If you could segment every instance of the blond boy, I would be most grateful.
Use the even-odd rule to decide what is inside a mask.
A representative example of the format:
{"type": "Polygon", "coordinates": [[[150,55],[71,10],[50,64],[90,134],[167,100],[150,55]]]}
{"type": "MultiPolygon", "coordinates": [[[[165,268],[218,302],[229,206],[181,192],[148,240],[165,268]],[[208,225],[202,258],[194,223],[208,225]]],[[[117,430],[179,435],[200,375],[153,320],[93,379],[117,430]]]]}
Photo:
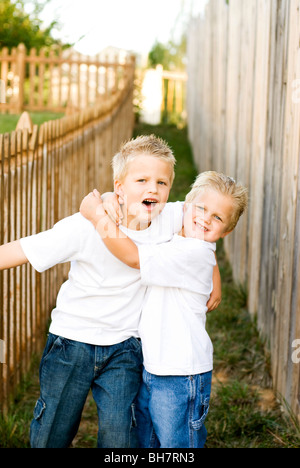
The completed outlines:
{"type": "Polygon", "coordinates": [[[207,434],[204,424],[209,405],[213,359],[213,347],[205,328],[207,305],[212,289],[213,272],[215,267],[215,244],[219,239],[227,236],[234,228],[247,205],[247,190],[227,176],[210,171],[199,175],[186,199],[184,207],[183,225],[179,233],[174,235],[171,241],[163,244],[137,246],[121,232],[115,231],[115,227],[102,208],[100,196],[96,193],[91,194],[82,202],[81,212],[93,222],[108,248],[122,261],[133,268],[140,268],[143,284],[149,288],[144,302],[139,330],[142,341],[144,360],[143,380],[137,402],[137,419],[140,446],[150,448],[203,448],[207,434]]]}

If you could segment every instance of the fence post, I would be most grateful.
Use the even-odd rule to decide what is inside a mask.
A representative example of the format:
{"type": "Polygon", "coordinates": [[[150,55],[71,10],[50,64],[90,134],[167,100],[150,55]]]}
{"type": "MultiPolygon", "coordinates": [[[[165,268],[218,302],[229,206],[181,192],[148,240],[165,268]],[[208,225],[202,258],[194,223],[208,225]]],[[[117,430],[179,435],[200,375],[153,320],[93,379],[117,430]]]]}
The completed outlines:
{"type": "Polygon", "coordinates": [[[33,124],[30,116],[28,112],[23,112],[20,117],[17,124],[16,129],[16,131],[21,130],[27,129],[30,135],[31,133],[32,135],[33,128],[33,124]]]}
{"type": "Polygon", "coordinates": [[[18,45],[17,50],[17,74],[19,82],[18,84],[19,88],[18,99],[16,107],[16,112],[19,113],[22,111],[24,103],[24,93],[25,71],[25,67],[26,49],[25,45],[21,43],[21,44],[18,45]]]}

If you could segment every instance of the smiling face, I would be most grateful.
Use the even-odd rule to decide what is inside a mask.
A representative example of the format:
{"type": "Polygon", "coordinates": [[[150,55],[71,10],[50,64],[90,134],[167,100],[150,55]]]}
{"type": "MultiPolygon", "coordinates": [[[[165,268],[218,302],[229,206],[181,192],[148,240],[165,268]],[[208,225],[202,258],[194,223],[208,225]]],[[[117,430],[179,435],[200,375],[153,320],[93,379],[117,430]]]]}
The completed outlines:
{"type": "Polygon", "coordinates": [[[120,205],[121,203],[124,219],[122,225],[135,230],[144,229],[148,227],[153,219],[161,212],[168,198],[171,186],[171,181],[173,169],[168,162],[153,156],[142,154],[133,159],[128,165],[125,177],[121,181],[115,180],[115,191],[119,197],[120,205]]]}
{"type": "Polygon", "coordinates": [[[183,228],[183,236],[188,237],[197,238],[209,242],[215,242],[221,238],[223,238],[231,232],[228,228],[229,227],[234,210],[234,204],[232,198],[215,190],[206,189],[200,192],[193,201],[189,203],[185,203],[184,209],[183,228]]]}

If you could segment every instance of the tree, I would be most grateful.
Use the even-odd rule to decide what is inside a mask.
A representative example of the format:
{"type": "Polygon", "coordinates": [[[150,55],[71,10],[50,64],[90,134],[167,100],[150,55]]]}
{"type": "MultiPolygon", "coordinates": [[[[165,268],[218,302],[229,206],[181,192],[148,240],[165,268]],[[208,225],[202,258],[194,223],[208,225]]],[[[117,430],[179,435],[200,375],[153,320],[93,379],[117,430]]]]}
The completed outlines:
{"type": "Polygon", "coordinates": [[[148,56],[149,65],[155,67],[156,65],[161,64],[165,70],[185,70],[186,42],[186,36],[184,33],[178,43],[173,40],[169,40],[167,44],[165,45],[157,41],[156,41],[151,50],[148,56]]]}
{"type": "Polygon", "coordinates": [[[169,67],[170,59],[170,55],[169,50],[167,46],[157,41],[156,41],[153,46],[148,56],[149,65],[153,67],[157,65],[162,65],[164,69],[168,69],[169,67]]]}
{"type": "Polygon", "coordinates": [[[25,8],[25,2],[21,0],[1,0],[0,5],[0,48],[6,47],[10,48],[18,46],[19,43],[24,43],[27,49],[34,48],[38,49],[55,44],[60,44],[60,42],[51,37],[51,32],[56,25],[57,27],[57,20],[53,21],[48,27],[43,29],[42,22],[38,17],[39,14],[50,0],[46,0],[42,3],[37,0],[32,0],[33,12],[31,13],[26,13],[25,8]]]}

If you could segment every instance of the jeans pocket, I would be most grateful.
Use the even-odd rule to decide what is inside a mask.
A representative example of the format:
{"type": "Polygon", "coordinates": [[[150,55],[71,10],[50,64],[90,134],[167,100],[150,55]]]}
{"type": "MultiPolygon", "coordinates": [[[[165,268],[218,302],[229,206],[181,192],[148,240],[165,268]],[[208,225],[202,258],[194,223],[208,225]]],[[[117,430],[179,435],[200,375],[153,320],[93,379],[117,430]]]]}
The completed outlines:
{"type": "Polygon", "coordinates": [[[192,428],[197,431],[200,430],[203,425],[209,410],[209,404],[207,403],[202,406],[202,413],[200,418],[191,422],[192,428]]]}
{"type": "Polygon", "coordinates": [[[136,416],[135,412],[135,408],[136,406],[134,402],[131,406],[131,426],[132,428],[136,428],[137,426],[136,416]]]}
{"type": "Polygon", "coordinates": [[[36,403],[33,414],[34,418],[36,421],[40,420],[46,408],[46,404],[42,398],[39,398],[36,403]]]}
{"type": "Polygon", "coordinates": [[[46,359],[47,359],[48,355],[50,355],[52,351],[55,347],[58,341],[59,343],[60,341],[60,337],[56,335],[49,333],[49,334],[44,351],[42,358],[42,361],[46,359]]]}

